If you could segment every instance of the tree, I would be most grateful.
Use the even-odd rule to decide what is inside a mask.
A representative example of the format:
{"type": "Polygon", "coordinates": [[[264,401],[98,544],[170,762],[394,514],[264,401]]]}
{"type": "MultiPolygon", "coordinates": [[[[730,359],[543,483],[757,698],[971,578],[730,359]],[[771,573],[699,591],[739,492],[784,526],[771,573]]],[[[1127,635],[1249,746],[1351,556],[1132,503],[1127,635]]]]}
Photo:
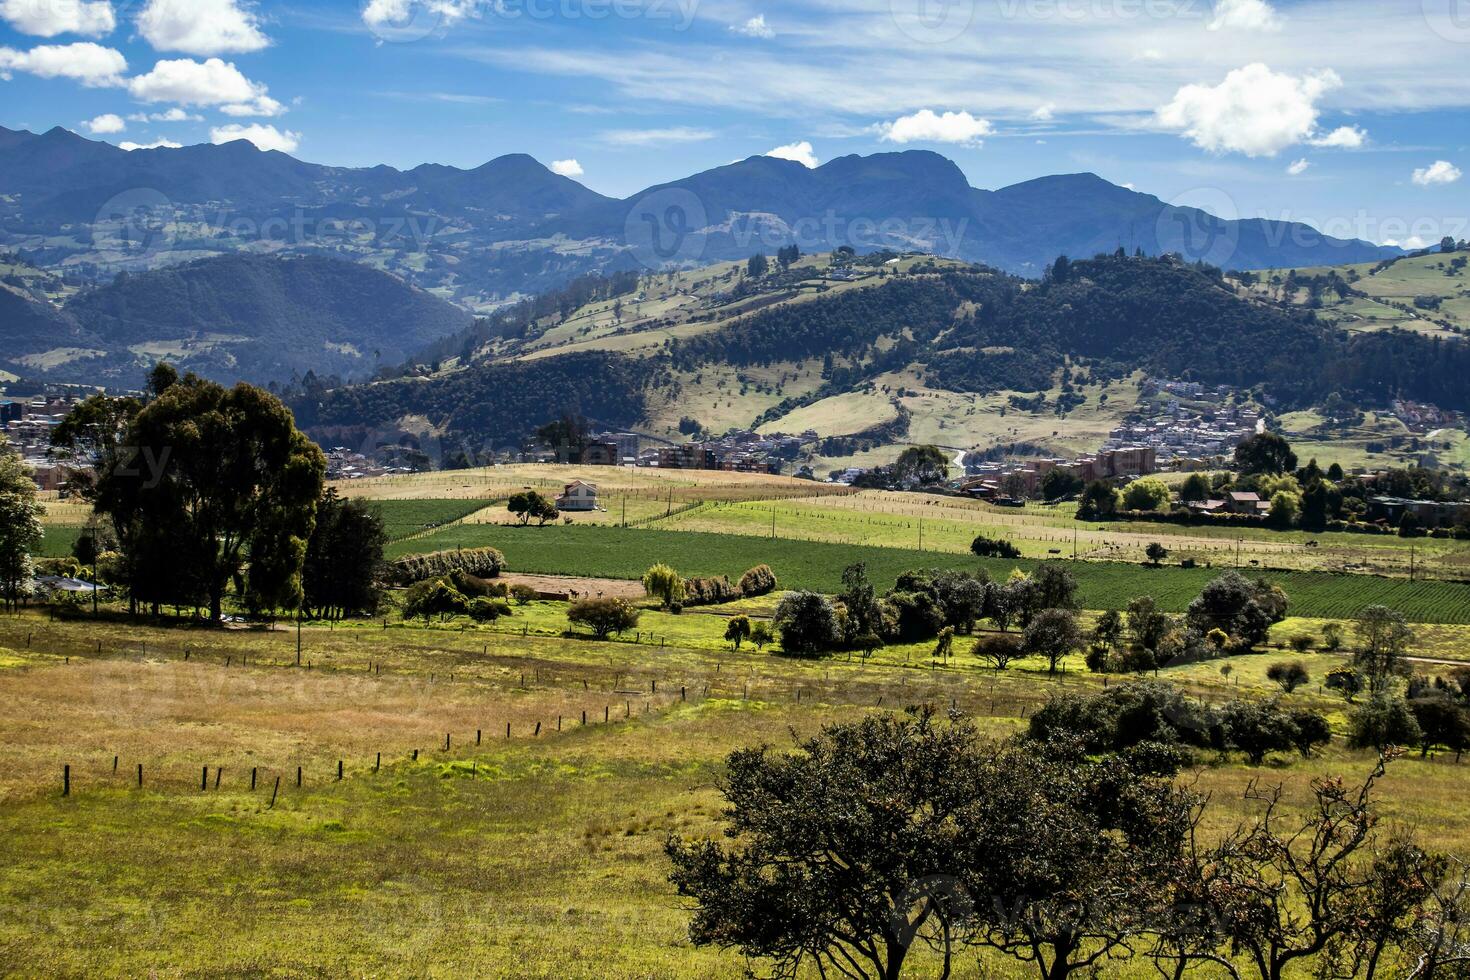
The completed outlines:
{"type": "Polygon", "coordinates": [[[1122,617],[1117,610],[1105,610],[1098,618],[1093,631],[1093,643],[1098,647],[1105,650],[1113,650],[1119,646],[1124,632],[1124,625],[1122,617]]]}
{"type": "Polygon", "coordinates": [[[537,520],[539,526],[543,526],[548,522],[557,518],[560,514],[553,501],[533,489],[511,495],[507,507],[508,511],[519,518],[521,526],[527,526],[532,519],[537,520]]]}
{"type": "Polygon", "coordinates": [[[750,640],[756,646],[758,650],[763,652],[765,646],[774,641],[774,636],[770,627],[766,622],[762,621],[754,624],[751,631],[750,640]]]}
{"type": "Polygon", "coordinates": [[[1188,911],[1190,930],[1174,932],[1184,943],[1170,943],[1168,975],[1184,976],[1191,965],[1211,964],[1239,977],[1230,960],[1247,961],[1263,980],[1280,980],[1315,960],[1315,975],[1325,977],[1374,977],[1386,952],[1411,940],[1418,917],[1444,865],[1404,836],[1383,840],[1377,832],[1378,818],[1371,794],[1385,770],[1382,761],[1362,786],[1354,791],[1337,778],[1313,781],[1313,807],[1297,821],[1288,815],[1280,788],[1264,792],[1253,784],[1245,796],[1263,809],[1256,819],[1211,848],[1195,838],[1196,822],[1177,881],[1175,908],[1188,911]]]}
{"type": "Polygon", "coordinates": [[[1269,752],[1290,750],[1296,746],[1299,733],[1291,715],[1274,702],[1239,699],[1227,703],[1219,712],[1219,722],[1227,743],[1243,752],[1252,765],[1260,766],[1269,752]]]}
{"type": "Polygon", "coordinates": [[[1277,475],[1294,472],[1297,468],[1297,457],[1287,440],[1276,433],[1264,432],[1246,439],[1237,445],[1235,452],[1235,469],[1243,476],[1264,474],[1277,475]]]}
{"type": "Polygon", "coordinates": [[[1180,496],[1181,500],[1187,502],[1201,502],[1210,499],[1213,492],[1213,487],[1208,477],[1200,473],[1194,473],[1189,476],[1181,487],[1180,496]]]}
{"type": "Polygon", "coordinates": [[[1267,678],[1278,685],[1287,693],[1292,693],[1300,687],[1310,682],[1310,676],[1305,666],[1300,662],[1281,662],[1273,664],[1267,669],[1267,678]]]}
{"type": "Polygon", "coordinates": [[[752,625],[748,616],[738,615],[729,618],[724,635],[725,640],[733,644],[734,649],[738,652],[743,642],[751,637],[752,631],[752,625]]]}
{"type": "Polygon", "coordinates": [[[882,613],[876,598],[876,590],[866,576],[866,563],[857,563],[847,567],[842,573],[843,592],[840,598],[846,611],[846,631],[849,636],[878,633],[882,626],[882,613]]]}
{"type": "Polygon", "coordinates": [[[637,626],[640,618],[640,611],[627,599],[608,597],[597,597],[576,600],[568,606],[567,616],[569,623],[588,627],[597,639],[604,640],[614,634],[619,635],[637,626]]]}
{"type": "Polygon", "coordinates": [[[504,616],[511,615],[510,606],[503,600],[484,597],[480,597],[469,600],[466,609],[467,614],[477,623],[492,623],[504,616]]]}
{"type": "Polygon", "coordinates": [[[1037,655],[1047,659],[1050,673],[1055,674],[1062,659],[1083,645],[1084,639],[1075,614],[1068,609],[1052,608],[1040,612],[1026,628],[1023,635],[1022,648],[1027,655],[1037,655]]]}
{"type": "Polygon", "coordinates": [[[1361,676],[1355,668],[1347,666],[1339,666],[1329,672],[1325,680],[1325,687],[1330,690],[1336,690],[1341,692],[1349,703],[1353,702],[1356,696],[1363,690],[1364,684],[1361,676]]]}
{"type": "Polygon", "coordinates": [[[1290,528],[1297,520],[1302,508],[1302,499],[1300,495],[1283,490],[1275,493],[1271,499],[1268,520],[1274,526],[1280,528],[1290,528]]]}
{"type": "Polygon", "coordinates": [[[749,598],[765,595],[775,591],[778,585],[777,578],[768,565],[763,564],[754,567],[746,571],[739,580],[739,588],[742,596],[749,598]]]}
{"type": "Polygon", "coordinates": [[[1231,570],[1210,582],[1188,608],[1186,619],[1190,626],[1203,634],[1217,628],[1227,633],[1242,649],[1251,649],[1266,641],[1271,626],[1285,618],[1288,602],[1284,593],[1265,581],[1252,582],[1231,570]]]}
{"type": "Polygon", "coordinates": [[[789,593],[779,604],[773,621],[781,636],[781,645],[784,652],[799,656],[814,656],[836,649],[844,639],[835,609],[826,596],[807,591],[789,593]]]}
{"type": "Polygon", "coordinates": [[[1348,743],[1353,749],[1373,748],[1381,752],[1392,746],[1412,746],[1420,743],[1423,734],[1414,715],[1403,698],[1380,691],[1353,712],[1349,719],[1350,729],[1348,743]]]}
{"type": "Polygon", "coordinates": [[[972,543],[971,548],[972,553],[981,558],[1018,559],[1022,556],[1020,549],[1004,539],[992,538],[983,534],[976,537],[972,543]]]}
{"type": "Polygon", "coordinates": [[[404,619],[423,617],[426,627],[433,616],[438,616],[442,622],[452,616],[463,614],[468,610],[468,600],[445,577],[425,580],[410,587],[406,592],[402,614],[404,619]]]}
{"type": "Polygon", "coordinates": [[[1150,596],[1142,596],[1130,601],[1126,611],[1127,633],[1133,645],[1149,652],[1155,652],[1161,647],[1165,639],[1175,626],[1173,619],[1158,609],[1156,601],[1150,596]]]}
{"type": "Polygon", "coordinates": [[[902,453],[892,467],[892,475],[896,484],[902,486],[910,483],[925,486],[941,483],[947,478],[949,461],[943,451],[934,445],[911,446],[902,453]]]}
{"type": "Polygon", "coordinates": [[[974,655],[994,670],[1001,671],[1007,670],[1011,663],[1026,656],[1023,647],[1023,638],[1012,634],[988,634],[978,638],[973,648],[974,655]]]}
{"type": "Polygon", "coordinates": [[[754,278],[760,278],[766,276],[769,270],[769,261],[764,254],[757,253],[751,256],[747,264],[747,276],[754,278]]]}
{"type": "Polygon", "coordinates": [[[1043,499],[1049,502],[1055,501],[1071,495],[1080,493],[1085,488],[1085,481],[1068,469],[1056,468],[1047,471],[1041,478],[1040,485],[1043,499]]]}
{"type": "Polygon", "coordinates": [[[685,579],[676,571],[666,564],[660,563],[649,568],[642,578],[642,583],[648,596],[656,598],[660,601],[664,609],[670,609],[684,601],[686,594],[685,579]]]}
{"type": "Polygon", "coordinates": [[[1084,490],[1077,513],[1077,518],[1084,521],[1107,520],[1115,516],[1119,504],[1118,495],[1112,487],[1103,481],[1094,481],[1084,490]]]}
{"type": "Polygon", "coordinates": [[[1380,605],[1365,608],[1356,619],[1354,629],[1357,646],[1353,661],[1367,679],[1370,691],[1375,693],[1385,690],[1394,677],[1401,676],[1407,672],[1406,653],[1415,636],[1404,615],[1396,610],[1380,605]]]}
{"type": "Polygon", "coordinates": [[[341,499],[333,488],[328,490],[317,507],[317,518],[307,545],[302,574],[304,607],[313,618],[338,619],[375,612],[379,602],[378,581],[382,567],[387,534],[381,514],[363,499],[341,499]]]}
{"type": "Polygon", "coordinates": [[[1157,568],[1168,557],[1169,551],[1165,546],[1157,542],[1151,542],[1146,549],[1146,556],[1153,565],[1157,568]]]}
{"type": "Polygon", "coordinates": [[[793,244],[779,249],[777,255],[777,261],[783,272],[789,270],[801,257],[801,251],[799,245],[793,244]]]}
{"type": "Polygon", "coordinates": [[[932,655],[933,659],[947,662],[953,651],[954,637],[955,633],[953,628],[947,626],[940,631],[937,643],[932,655]]]}
{"type": "Polygon", "coordinates": [[[1439,745],[1456,754],[1457,758],[1470,746],[1470,710],[1441,693],[1409,700],[1409,707],[1421,731],[1421,754],[1426,756],[1433,746],[1439,745]]]}
{"type": "Polygon", "coordinates": [[[1157,477],[1144,477],[1129,484],[1124,492],[1124,507],[1131,511],[1154,511],[1166,509],[1169,505],[1171,498],[1170,487],[1157,477]]]}
{"type": "Polygon", "coordinates": [[[43,511],[36,498],[36,485],[19,456],[13,453],[0,435],[0,599],[7,610],[13,609],[28,593],[33,573],[32,557],[41,544],[43,533],[40,517],[43,511]]]}
{"type": "Polygon", "coordinates": [[[296,429],[291,412],[273,395],[244,383],[230,389],[190,376],[172,384],[131,419],[123,442],[136,452],[117,452],[96,478],[95,509],[111,519],[132,565],[129,588],[155,602],[207,600],[211,621],[221,622],[225,592],[251,562],[245,600],[253,605],[279,606],[283,599],[300,596],[300,573],[323,487],[326,464],[322,452],[296,429]]]}

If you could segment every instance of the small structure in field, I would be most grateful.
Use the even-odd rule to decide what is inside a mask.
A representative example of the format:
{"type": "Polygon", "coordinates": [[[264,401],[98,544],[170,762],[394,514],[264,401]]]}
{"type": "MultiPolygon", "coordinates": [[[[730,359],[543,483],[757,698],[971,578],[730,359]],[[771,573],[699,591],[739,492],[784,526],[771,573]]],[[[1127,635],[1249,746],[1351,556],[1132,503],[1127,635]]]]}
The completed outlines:
{"type": "Polygon", "coordinates": [[[567,484],[563,492],[555,501],[558,510],[565,513],[588,512],[599,510],[599,492],[597,486],[580,480],[567,484]]]}

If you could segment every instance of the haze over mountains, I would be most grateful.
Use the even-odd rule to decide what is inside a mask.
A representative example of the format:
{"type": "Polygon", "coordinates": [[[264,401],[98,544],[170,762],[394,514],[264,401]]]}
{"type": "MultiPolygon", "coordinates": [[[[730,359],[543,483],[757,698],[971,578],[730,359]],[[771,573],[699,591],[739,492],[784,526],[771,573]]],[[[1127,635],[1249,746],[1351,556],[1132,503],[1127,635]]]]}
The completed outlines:
{"type": "Polygon", "coordinates": [[[387,166],[359,169],[314,165],[246,143],[126,151],[58,128],[41,135],[0,129],[0,243],[26,249],[42,266],[87,268],[97,274],[241,250],[318,250],[366,260],[471,308],[489,308],[511,295],[542,291],[588,271],[671,264],[687,266],[774,250],[793,241],[810,253],[839,247],[919,249],[1035,277],[1059,254],[1084,256],[1121,247],[1151,254],[1174,252],[1229,269],[1308,266],[1368,261],[1401,253],[1368,242],[1331,239],[1301,224],[1226,220],[1192,208],[1179,208],[1088,174],[1049,176],[993,191],[972,188],[956,164],[934,152],[916,151],[839,158],[813,169],[785,159],[754,157],[645,190],[622,201],[604,197],[522,155],[504,156],[471,170],[428,164],[403,172],[387,166]]]}

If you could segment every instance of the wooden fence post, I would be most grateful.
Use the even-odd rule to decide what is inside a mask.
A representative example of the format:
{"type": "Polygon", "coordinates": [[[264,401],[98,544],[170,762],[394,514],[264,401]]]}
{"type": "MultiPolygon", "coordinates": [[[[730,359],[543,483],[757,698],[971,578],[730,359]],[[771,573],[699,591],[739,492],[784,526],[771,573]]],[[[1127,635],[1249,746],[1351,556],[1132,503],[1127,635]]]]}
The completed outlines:
{"type": "Polygon", "coordinates": [[[143,787],[143,764],[139,763],[137,766],[137,784],[140,789],[143,787]]]}
{"type": "Polygon", "coordinates": [[[69,764],[65,764],[63,771],[63,796],[70,796],[70,776],[71,768],[69,764]]]}
{"type": "Polygon", "coordinates": [[[214,782],[214,789],[217,791],[220,787],[222,776],[222,767],[217,767],[214,782]]]}
{"type": "Polygon", "coordinates": [[[342,759],[338,761],[336,780],[340,782],[343,778],[344,772],[344,763],[342,759]]]}
{"type": "Polygon", "coordinates": [[[375,773],[380,771],[381,763],[381,751],[376,754],[374,770],[375,773]]]}
{"type": "Polygon", "coordinates": [[[302,785],[302,767],[298,766],[296,772],[296,785],[299,789],[302,785]]]}
{"type": "Polygon", "coordinates": [[[251,777],[250,788],[251,792],[255,792],[257,785],[258,767],[252,767],[251,772],[251,777]]]}
{"type": "Polygon", "coordinates": [[[539,737],[542,728],[542,724],[539,720],[536,724],[534,733],[533,737],[539,737]]]}
{"type": "Polygon", "coordinates": [[[482,730],[477,729],[476,734],[476,745],[478,746],[482,744],[482,730]]]}
{"type": "Polygon", "coordinates": [[[275,780],[272,796],[268,809],[273,809],[276,803],[280,785],[281,777],[278,775],[275,780]]]}

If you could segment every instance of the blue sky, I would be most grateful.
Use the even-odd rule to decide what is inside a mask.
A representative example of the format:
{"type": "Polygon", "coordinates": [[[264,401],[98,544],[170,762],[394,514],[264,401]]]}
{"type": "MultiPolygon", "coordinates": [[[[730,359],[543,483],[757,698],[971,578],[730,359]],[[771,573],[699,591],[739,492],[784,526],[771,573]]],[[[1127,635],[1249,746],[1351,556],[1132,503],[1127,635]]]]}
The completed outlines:
{"type": "Polygon", "coordinates": [[[608,195],[626,196],[643,187],[755,154],[773,152],[811,164],[854,153],[930,148],[954,159],[977,187],[993,188],[1052,173],[1093,171],[1114,182],[1229,216],[1306,220],[1333,235],[1410,244],[1470,233],[1470,0],[736,0],[84,0],[0,0],[0,125],[41,131],[57,125],[119,144],[190,143],[246,138],[314,162],[352,166],[433,162],[471,167],[508,152],[526,152],[608,195]]]}

